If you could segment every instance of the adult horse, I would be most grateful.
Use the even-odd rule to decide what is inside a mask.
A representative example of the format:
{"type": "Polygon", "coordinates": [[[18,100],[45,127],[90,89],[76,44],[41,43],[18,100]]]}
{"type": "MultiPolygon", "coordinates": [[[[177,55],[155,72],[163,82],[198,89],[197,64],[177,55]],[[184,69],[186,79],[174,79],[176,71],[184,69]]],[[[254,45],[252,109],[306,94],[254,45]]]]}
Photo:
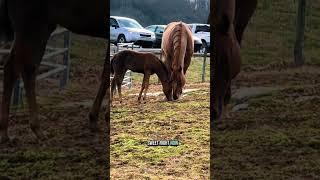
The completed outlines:
{"type": "Polygon", "coordinates": [[[168,24],[163,34],[162,43],[162,52],[164,56],[165,60],[164,62],[169,72],[170,76],[170,80],[172,84],[173,98],[175,100],[179,98],[182,93],[182,90],[186,82],[185,75],[188,68],[190,64],[194,49],[194,45],[193,40],[192,33],[188,25],[182,22],[173,22],[168,24]]]}
{"type": "Polygon", "coordinates": [[[240,71],[241,62],[240,53],[240,46],[243,34],[245,29],[257,6],[257,0],[211,0],[211,12],[209,18],[209,22],[213,25],[214,29],[213,34],[214,32],[214,60],[212,72],[212,80],[211,87],[213,94],[211,101],[213,105],[212,110],[213,110],[212,115],[214,119],[220,119],[222,114],[226,114],[226,109],[231,97],[231,80],[235,78],[240,71]]]}
{"type": "MultiPolygon", "coordinates": [[[[4,89],[2,99],[0,118],[0,142],[4,142],[9,141],[8,130],[9,113],[10,107],[11,97],[14,85],[20,75],[22,76],[26,93],[27,102],[29,106],[30,116],[30,127],[38,139],[44,140],[45,136],[40,129],[40,125],[38,115],[38,106],[36,100],[36,94],[35,87],[37,71],[45,51],[46,45],[51,33],[55,30],[58,25],[62,26],[75,33],[106,39],[107,32],[107,25],[106,27],[108,2],[107,0],[31,0],[27,1],[23,0],[0,0],[0,37],[5,41],[14,41],[10,53],[6,61],[4,68],[4,80],[3,85],[4,89]]],[[[102,100],[96,99],[90,114],[90,127],[95,128],[99,110],[102,100]]],[[[98,94],[105,94],[109,86],[109,78],[102,78],[101,84],[105,84],[99,90],[98,94]]],[[[109,77],[109,58],[106,58],[102,77],[109,77]]],[[[110,98],[108,93],[107,99],[110,98]]]]}

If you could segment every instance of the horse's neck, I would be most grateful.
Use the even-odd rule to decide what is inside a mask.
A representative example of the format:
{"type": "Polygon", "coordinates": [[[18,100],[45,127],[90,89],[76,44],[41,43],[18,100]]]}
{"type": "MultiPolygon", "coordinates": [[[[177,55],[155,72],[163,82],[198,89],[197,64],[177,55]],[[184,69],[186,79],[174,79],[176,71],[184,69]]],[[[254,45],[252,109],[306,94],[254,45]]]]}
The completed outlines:
{"type": "Polygon", "coordinates": [[[169,81],[167,80],[169,79],[168,76],[167,71],[163,68],[166,68],[160,63],[159,62],[160,66],[160,67],[155,69],[155,72],[159,78],[161,82],[169,81]]]}

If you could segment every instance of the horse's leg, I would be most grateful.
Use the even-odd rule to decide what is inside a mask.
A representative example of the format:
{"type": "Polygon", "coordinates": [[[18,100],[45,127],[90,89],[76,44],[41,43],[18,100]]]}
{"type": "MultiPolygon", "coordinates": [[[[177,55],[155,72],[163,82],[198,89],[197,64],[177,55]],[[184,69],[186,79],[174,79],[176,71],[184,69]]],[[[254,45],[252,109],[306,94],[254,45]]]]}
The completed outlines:
{"type": "Polygon", "coordinates": [[[242,37],[246,27],[247,26],[257,7],[257,0],[244,0],[246,1],[240,0],[236,0],[235,19],[234,18],[235,31],[236,35],[239,45],[241,45],[242,37]]]}
{"type": "Polygon", "coordinates": [[[143,82],[141,88],[138,98],[138,102],[141,102],[141,98],[143,91],[145,87],[144,83],[143,82]]]}
{"type": "Polygon", "coordinates": [[[138,98],[138,102],[142,102],[141,101],[142,94],[145,88],[145,82],[146,74],[144,74],[143,80],[140,92],[138,98]]]}
{"type": "Polygon", "coordinates": [[[14,45],[12,50],[9,56],[8,55],[8,60],[4,67],[4,74],[3,89],[2,102],[0,118],[0,143],[3,143],[9,141],[8,131],[8,127],[9,115],[11,99],[13,88],[19,76],[20,70],[20,65],[18,61],[14,57],[16,53],[15,52],[15,45],[14,45]]]}
{"type": "Polygon", "coordinates": [[[149,85],[150,74],[151,73],[147,72],[144,77],[144,82],[143,83],[145,84],[145,88],[143,100],[145,101],[146,99],[146,97],[149,85]]]}
{"type": "Polygon", "coordinates": [[[100,86],[97,94],[90,112],[89,115],[89,128],[93,131],[95,131],[97,128],[97,124],[99,113],[99,112],[104,96],[107,95],[107,100],[106,104],[107,108],[106,116],[108,116],[110,103],[110,93],[109,89],[110,85],[110,80],[109,82],[110,76],[109,71],[108,69],[110,65],[110,61],[109,60],[106,55],[106,57],[102,74],[100,86]]]}
{"type": "Polygon", "coordinates": [[[122,95],[121,90],[122,84],[126,71],[125,69],[123,72],[119,73],[119,75],[117,81],[116,80],[119,97],[119,100],[121,104],[122,102],[122,95]]]}
{"type": "Polygon", "coordinates": [[[36,101],[36,89],[35,91],[36,78],[39,66],[45,51],[46,45],[51,33],[55,29],[55,25],[48,27],[46,26],[41,28],[41,32],[37,32],[36,34],[24,34],[26,33],[16,35],[16,39],[17,43],[20,43],[17,50],[17,54],[20,54],[18,58],[23,60],[22,74],[22,78],[23,78],[27,101],[29,106],[30,118],[30,122],[29,120],[30,127],[36,136],[40,140],[44,140],[45,136],[40,129],[39,114],[39,109],[38,105],[36,101]]]}

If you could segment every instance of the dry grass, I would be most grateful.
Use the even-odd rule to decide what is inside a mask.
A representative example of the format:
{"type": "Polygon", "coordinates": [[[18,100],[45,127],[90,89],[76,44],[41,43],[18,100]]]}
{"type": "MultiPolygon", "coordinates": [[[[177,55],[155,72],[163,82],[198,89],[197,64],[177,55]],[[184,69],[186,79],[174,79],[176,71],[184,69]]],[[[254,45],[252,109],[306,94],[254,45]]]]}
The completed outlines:
{"type": "MultiPolygon", "coordinates": [[[[166,102],[162,100],[165,96],[153,97],[149,96],[145,104],[139,104],[137,101],[137,96],[129,96],[129,94],[138,93],[140,85],[124,94],[124,102],[121,104],[115,100],[111,115],[112,120],[111,139],[111,158],[112,162],[111,177],[114,179],[208,179],[209,171],[209,89],[207,84],[188,84],[187,88],[195,88],[200,90],[191,93],[187,93],[182,99],[176,102],[166,102]],[[172,140],[174,139],[180,140],[181,145],[176,147],[151,147],[147,146],[148,140],[172,140]]],[[[152,85],[150,92],[156,92],[162,88],[157,85],[152,85]]]]}

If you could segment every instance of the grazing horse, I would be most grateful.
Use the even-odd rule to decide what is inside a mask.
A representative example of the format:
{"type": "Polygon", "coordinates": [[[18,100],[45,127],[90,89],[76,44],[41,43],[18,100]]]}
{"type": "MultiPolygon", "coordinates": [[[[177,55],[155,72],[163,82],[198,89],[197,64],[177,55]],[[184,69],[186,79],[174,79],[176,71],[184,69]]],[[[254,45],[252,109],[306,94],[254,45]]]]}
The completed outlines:
{"type": "Polygon", "coordinates": [[[179,98],[182,93],[182,90],[186,82],[185,75],[188,68],[190,64],[194,49],[194,46],[192,33],[188,25],[182,22],[173,22],[168,24],[163,34],[162,41],[162,53],[165,59],[164,63],[165,63],[168,69],[170,76],[170,80],[172,84],[173,98],[175,100],[179,98]]]}
{"type": "Polygon", "coordinates": [[[163,87],[163,91],[167,99],[170,100],[172,99],[172,95],[171,91],[172,89],[170,86],[168,71],[166,67],[163,62],[152,53],[147,53],[137,52],[130,50],[124,50],[116,54],[115,54],[111,61],[111,74],[114,74],[114,78],[111,82],[111,96],[110,100],[112,101],[114,92],[117,85],[118,93],[120,98],[120,102],[122,101],[121,88],[122,82],[124,78],[125,74],[128,69],[134,72],[145,74],[144,75],[142,86],[139,94],[138,101],[140,102],[143,91],[144,91],[144,95],[143,100],[147,99],[146,98],[146,94],[148,89],[150,76],[155,73],[161,81],[163,87]]]}
{"type": "MultiPolygon", "coordinates": [[[[38,139],[42,140],[46,139],[40,128],[38,113],[39,109],[36,100],[36,94],[35,87],[37,71],[45,51],[46,45],[51,33],[55,30],[58,25],[66,28],[75,33],[106,39],[107,33],[107,25],[106,27],[108,2],[107,0],[31,0],[27,1],[23,0],[0,0],[0,36],[2,41],[13,41],[10,54],[8,55],[6,63],[4,67],[4,87],[0,117],[0,142],[4,142],[9,141],[8,130],[8,126],[10,105],[13,88],[19,76],[22,76],[26,93],[27,102],[29,106],[30,116],[30,127],[38,139]]],[[[92,129],[96,128],[98,113],[101,103],[101,99],[96,99],[90,114],[90,126],[92,129]]],[[[109,79],[103,78],[101,83],[105,85],[100,87],[98,94],[105,94],[109,86],[109,79]]],[[[109,77],[108,68],[110,64],[109,58],[106,58],[102,77],[109,77]]],[[[106,98],[109,100],[109,93],[106,98]]]]}
{"type": "Polygon", "coordinates": [[[257,0],[212,0],[211,11],[208,19],[214,28],[214,52],[215,56],[214,61],[211,86],[213,92],[213,96],[211,100],[213,105],[212,110],[213,110],[212,115],[214,119],[220,119],[222,114],[227,115],[227,104],[229,103],[231,96],[231,80],[235,78],[240,71],[241,62],[240,53],[240,46],[243,34],[245,29],[257,6],[257,0]]]}

